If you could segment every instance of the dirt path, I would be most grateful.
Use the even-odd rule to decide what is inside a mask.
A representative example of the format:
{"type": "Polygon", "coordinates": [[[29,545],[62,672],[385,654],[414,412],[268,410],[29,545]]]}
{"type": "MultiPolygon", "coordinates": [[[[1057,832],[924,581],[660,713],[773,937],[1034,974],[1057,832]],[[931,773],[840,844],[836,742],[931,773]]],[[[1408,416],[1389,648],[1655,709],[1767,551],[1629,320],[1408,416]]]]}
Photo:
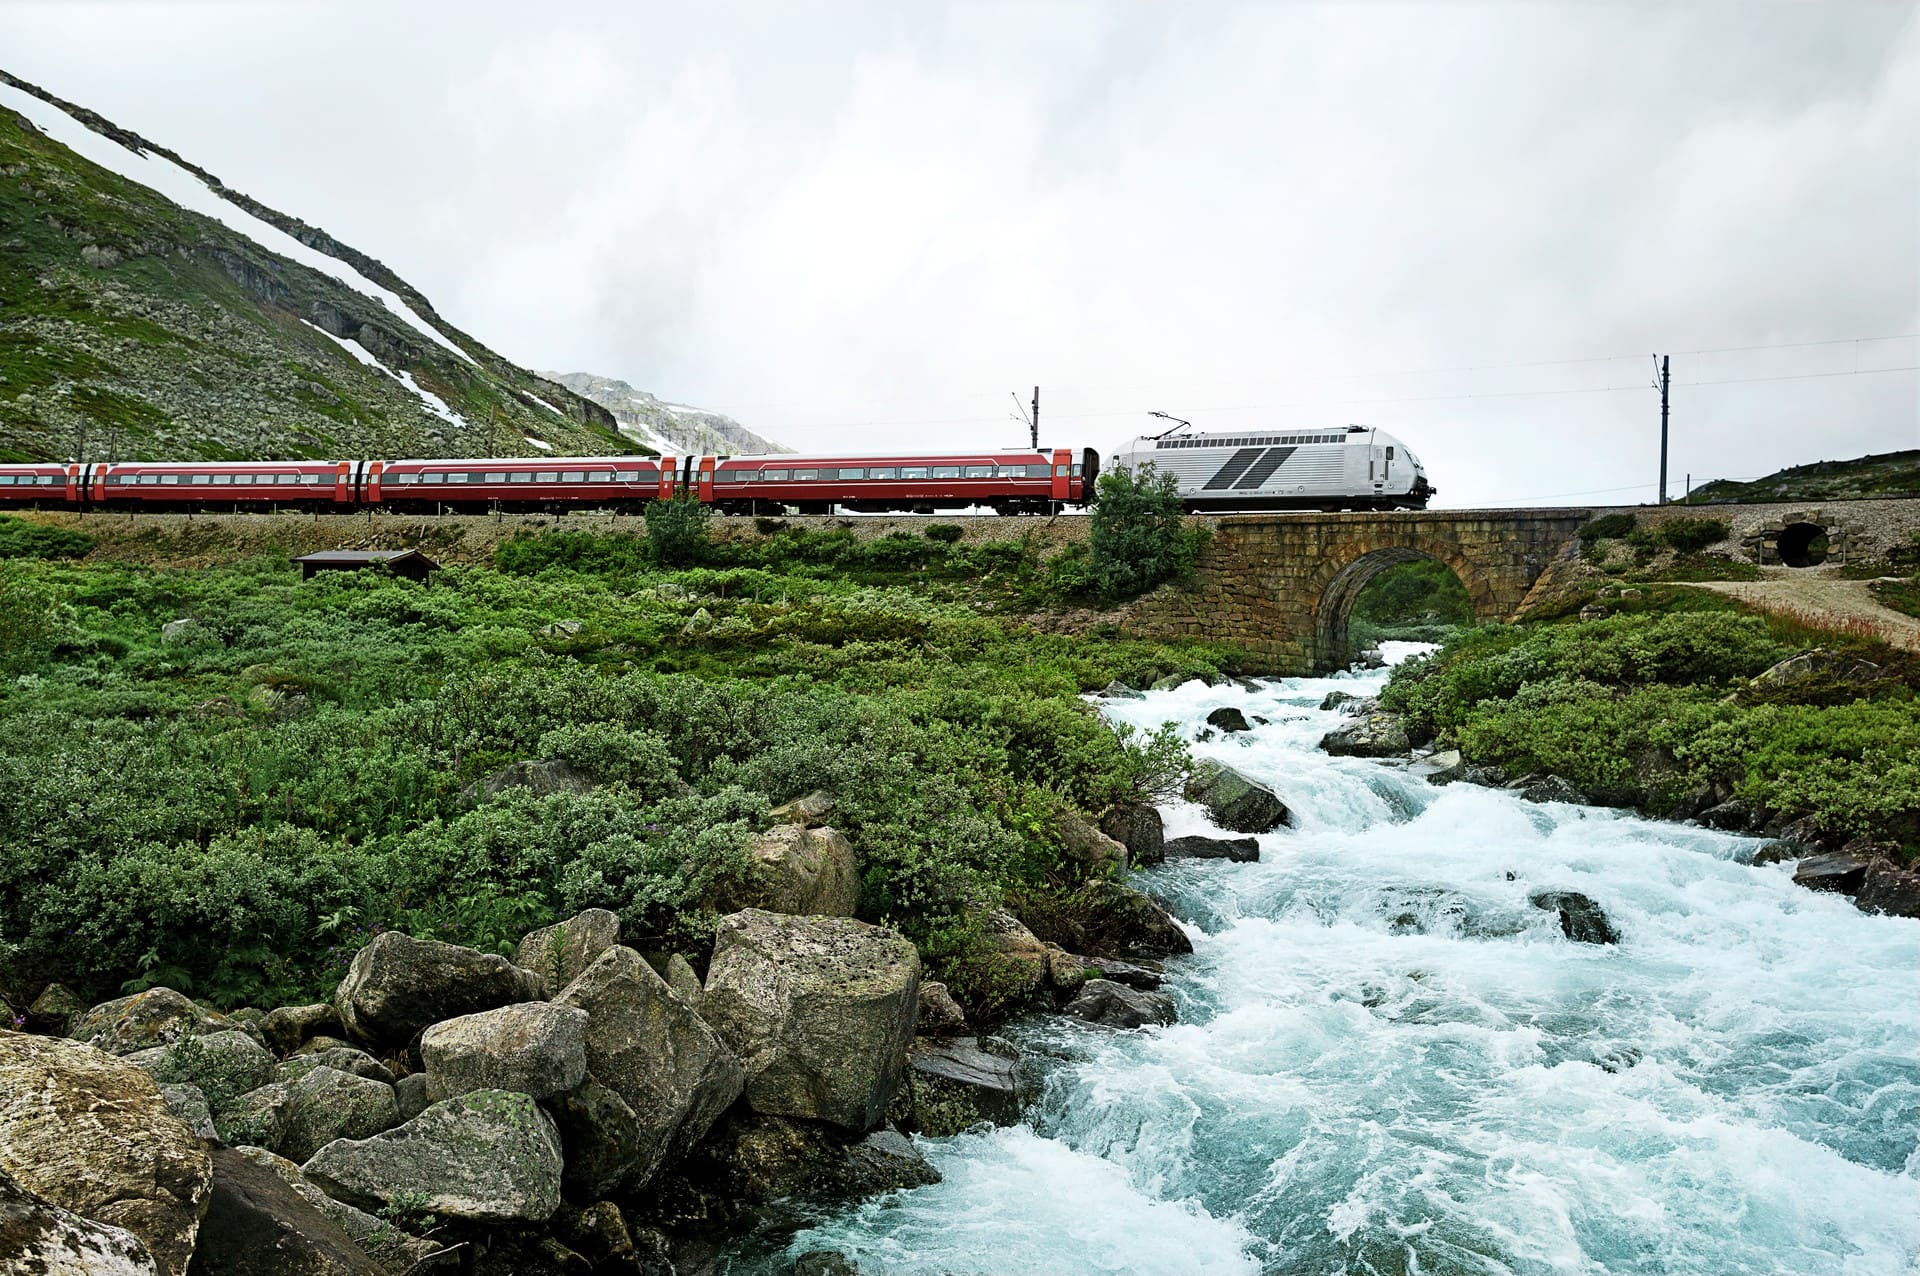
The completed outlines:
{"type": "Polygon", "coordinates": [[[1920,620],[1896,611],[1873,599],[1866,581],[1844,579],[1833,572],[1816,569],[1764,568],[1765,580],[1740,582],[1701,582],[1694,587],[1720,592],[1769,610],[1796,613],[1817,622],[1864,624],[1890,644],[1920,652],[1920,620]]]}

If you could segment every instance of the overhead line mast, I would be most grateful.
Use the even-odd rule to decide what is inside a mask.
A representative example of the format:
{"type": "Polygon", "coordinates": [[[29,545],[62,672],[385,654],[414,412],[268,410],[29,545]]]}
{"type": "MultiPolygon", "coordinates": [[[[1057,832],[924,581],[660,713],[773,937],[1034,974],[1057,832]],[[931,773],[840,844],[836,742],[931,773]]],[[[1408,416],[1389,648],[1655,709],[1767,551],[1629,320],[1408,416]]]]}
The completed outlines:
{"type": "Polygon", "coordinates": [[[1670,356],[1656,356],[1657,376],[1653,386],[1661,393],[1661,411],[1659,483],[1657,504],[1663,505],[1668,503],[1668,462],[1670,383],[1670,356]]]}

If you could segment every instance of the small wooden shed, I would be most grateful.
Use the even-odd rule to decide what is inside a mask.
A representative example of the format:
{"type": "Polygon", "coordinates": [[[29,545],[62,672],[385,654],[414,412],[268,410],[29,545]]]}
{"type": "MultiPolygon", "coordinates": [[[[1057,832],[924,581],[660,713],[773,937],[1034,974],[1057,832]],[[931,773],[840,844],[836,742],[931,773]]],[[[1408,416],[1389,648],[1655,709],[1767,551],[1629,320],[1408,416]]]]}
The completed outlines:
{"type": "Polygon", "coordinates": [[[303,580],[310,579],[320,571],[346,570],[350,571],[370,567],[385,567],[396,575],[424,583],[431,572],[438,570],[440,565],[415,549],[396,550],[341,550],[316,552],[296,557],[292,561],[301,567],[303,580]]]}

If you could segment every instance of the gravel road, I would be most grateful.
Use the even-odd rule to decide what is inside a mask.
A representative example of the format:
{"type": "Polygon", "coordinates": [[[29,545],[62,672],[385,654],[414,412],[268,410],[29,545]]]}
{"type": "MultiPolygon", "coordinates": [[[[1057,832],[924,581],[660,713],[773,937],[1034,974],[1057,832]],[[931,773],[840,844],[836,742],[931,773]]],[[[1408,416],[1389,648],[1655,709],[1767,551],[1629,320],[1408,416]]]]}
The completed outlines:
{"type": "Polygon", "coordinates": [[[1872,597],[1866,581],[1844,579],[1833,570],[1780,568],[1763,568],[1767,578],[1756,581],[1726,582],[1703,582],[1694,587],[1716,591],[1773,611],[1792,611],[1818,621],[1856,621],[1872,626],[1889,644],[1920,652],[1920,620],[1884,606],[1872,597]]]}

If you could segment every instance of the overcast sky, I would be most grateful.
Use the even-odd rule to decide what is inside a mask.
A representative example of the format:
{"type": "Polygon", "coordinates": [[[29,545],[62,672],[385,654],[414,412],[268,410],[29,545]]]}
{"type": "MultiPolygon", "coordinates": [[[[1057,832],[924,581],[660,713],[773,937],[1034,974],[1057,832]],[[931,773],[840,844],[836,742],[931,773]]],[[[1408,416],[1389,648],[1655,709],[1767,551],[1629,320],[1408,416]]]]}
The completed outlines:
{"type": "Polygon", "coordinates": [[[1757,475],[1786,464],[1920,445],[1920,372],[1851,373],[1920,365],[1920,91],[1920,23],[1913,3],[1523,3],[489,4],[0,3],[0,65],[177,150],[234,185],[383,259],[453,320],[518,363],[617,376],[669,399],[721,410],[796,448],[1021,443],[1009,392],[1041,384],[1045,441],[1110,450],[1163,410],[1221,429],[1376,424],[1407,442],[1452,506],[1651,498],[1659,421],[1648,353],[1674,354],[1673,479],[1757,475]],[[1903,339],[1758,350],[1724,349],[1899,335],[1903,339]]]}

